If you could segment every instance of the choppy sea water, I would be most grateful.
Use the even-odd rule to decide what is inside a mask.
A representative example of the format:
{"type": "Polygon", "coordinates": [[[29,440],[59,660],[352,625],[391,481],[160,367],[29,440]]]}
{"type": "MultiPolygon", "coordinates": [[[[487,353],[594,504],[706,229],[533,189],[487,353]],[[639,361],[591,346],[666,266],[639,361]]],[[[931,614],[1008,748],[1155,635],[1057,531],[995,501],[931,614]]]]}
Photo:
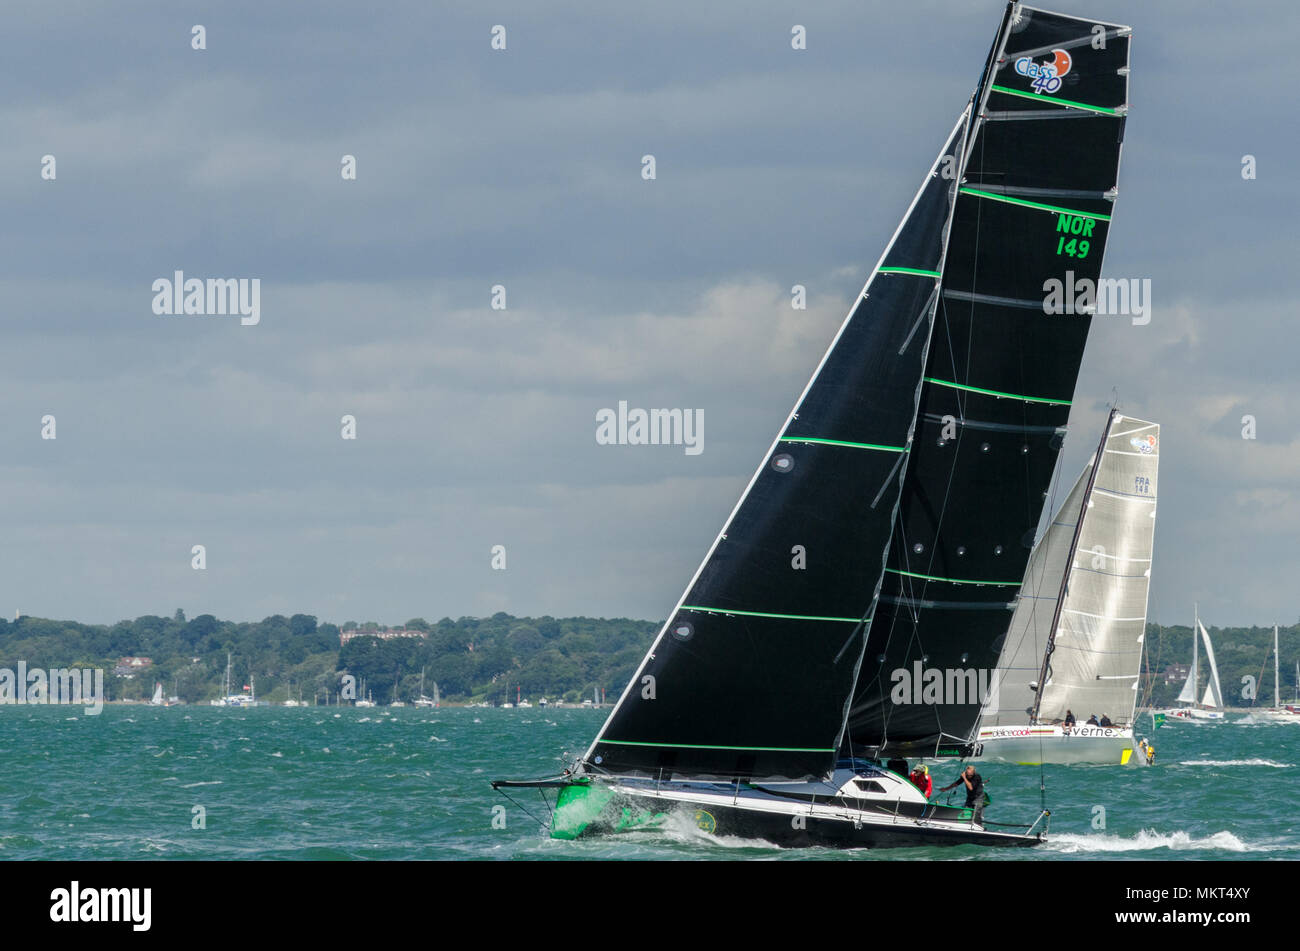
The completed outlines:
{"type": "MultiPolygon", "coordinates": [[[[1300,724],[1171,723],[1149,735],[1158,749],[1156,768],[1049,766],[1042,769],[1052,821],[1049,843],[1035,849],[938,848],[891,850],[782,849],[707,836],[683,821],[658,831],[573,842],[552,841],[526,813],[488,787],[491,778],[537,778],[558,773],[568,753],[582,751],[604,719],[604,712],[580,709],[252,708],[110,706],[96,717],[68,707],[0,706],[0,859],[688,859],[857,860],[1300,859],[1300,724]]],[[[1040,768],[980,763],[992,800],[986,819],[1028,823],[1038,812],[1040,768]]],[[[536,790],[515,790],[514,797],[538,819],[548,814],[536,790]]],[[[934,769],[937,787],[956,778],[956,763],[934,769]]]]}

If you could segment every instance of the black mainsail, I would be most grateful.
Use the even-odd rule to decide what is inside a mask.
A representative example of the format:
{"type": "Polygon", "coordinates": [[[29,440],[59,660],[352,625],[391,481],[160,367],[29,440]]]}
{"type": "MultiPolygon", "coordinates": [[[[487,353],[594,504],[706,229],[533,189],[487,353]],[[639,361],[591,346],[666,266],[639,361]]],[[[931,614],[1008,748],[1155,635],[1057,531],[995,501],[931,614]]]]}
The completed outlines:
{"type": "Polygon", "coordinates": [[[1065,431],[1088,330],[1114,202],[1127,105],[1129,28],[1012,5],[981,93],[953,217],[938,309],[922,388],[920,413],[883,585],[849,719],[848,742],[853,751],[931,753],[970,740],[978,726],[982,695],[970,686],[987,684],[1005,638],[1065,431]],[[899,702],[897,671],[943,677],[942,702],[899,702]],[[1053,280],[1062,283],[1062,295],[1081,295],[1082,306],[1045,314],[1053,280]]]}
{"type": "Polygon", "coordinates": [[[1072,269],[1075,280],[1097,279],[1110,217],[1127,96],[1128,29],[1033,10],[1010,4],[980,83],[838,334],[684,594],[581,763],[582,772],[708,778],[824,776],[843,751],[929,748],[973,735],[981,704],[901,706],[891,702],[891,672],[919,662],[927,667],[995,667],[1063,434],[1088,327],[1088,316],[1044,316],[1044,281],[1072,269]]]}

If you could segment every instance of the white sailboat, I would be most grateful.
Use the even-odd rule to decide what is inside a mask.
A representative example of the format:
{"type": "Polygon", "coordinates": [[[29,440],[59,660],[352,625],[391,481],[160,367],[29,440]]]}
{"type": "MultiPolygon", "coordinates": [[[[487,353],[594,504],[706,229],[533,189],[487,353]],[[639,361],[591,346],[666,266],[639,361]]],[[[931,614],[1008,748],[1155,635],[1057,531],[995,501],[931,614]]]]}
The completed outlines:
{"type": "Polygon", "coordinates": [[[1057,763],[1125,764],[1133,760],[1135,717],[1153,552],[1159,454],[1160,425],[1111,411],[1097,449],[1032,552],[977,736],[983,759],[1022,764],[1057,763]]]}
{"type": "MultiPolygon", "coordinates": [[[[231,707],[243,707],[256,706],[255,691],[249,695],[232,693],[232,658],[229,652],[223,687],[223,697],[210,701],[212,706],[231,707]]],[[[255,684],[250,673],[250,685],[255,684]]]]}
{"type": "Polygon", "coordinates": [[[1208,632],[1199,618],[1199,611],[1197,607],[1193,630],[1193,658],[1188,677],[1176,701],[1183,706],[1162,711],[1171,719],[1194,720],[1224,720],[1224,714],[1221,687],[1211,641],[1208,632]],[[1198,706],[1196,698],[1199,670],[1199,642],[1203,640],[1209,668],[1205,692],[1198,706]]]}
{"type": "Polygon", "coordinates": [[[155,689],[149,705],[160,706],[164,705],[163,688],[161,682],[156,682],[155,689]]]}
{"type": "MultiPolygon", "coordinates": [[[[1283,723],[1300,723],[1300,706],[1291,705],[1283,706],[1280,700],[1280,669],[1278,635],[1278,626],[1275,624],[1273,653],[1274,659],[1274,701],[1272,707],[1252,711],[1251,717],[1256,721],[1283,723]]],[[[1300,677],[1297,684],[1300,685],[1300,677]]]]}
{"type": "Polygon", "coordinates": [[[425,669],[422,667],[420,690],[419,696],[414,702],[415,707],[432,708],[436,708],[439,704],[437,683],[434,684],[434,697],[431,698],[425,695],[425,669]]]}

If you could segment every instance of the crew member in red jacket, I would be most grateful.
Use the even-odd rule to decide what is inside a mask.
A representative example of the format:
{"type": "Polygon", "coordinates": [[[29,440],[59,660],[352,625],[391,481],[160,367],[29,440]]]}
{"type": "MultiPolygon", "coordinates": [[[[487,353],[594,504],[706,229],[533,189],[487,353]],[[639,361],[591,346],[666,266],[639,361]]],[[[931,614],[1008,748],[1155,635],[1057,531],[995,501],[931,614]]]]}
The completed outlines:
{"type": "Polygon", "coordinates": [[[932,780],[928,772],[928,767],[917,763],[909,776],[910,781],[925,795],[927,799],[932,795],[933,787],[932,780]]]}

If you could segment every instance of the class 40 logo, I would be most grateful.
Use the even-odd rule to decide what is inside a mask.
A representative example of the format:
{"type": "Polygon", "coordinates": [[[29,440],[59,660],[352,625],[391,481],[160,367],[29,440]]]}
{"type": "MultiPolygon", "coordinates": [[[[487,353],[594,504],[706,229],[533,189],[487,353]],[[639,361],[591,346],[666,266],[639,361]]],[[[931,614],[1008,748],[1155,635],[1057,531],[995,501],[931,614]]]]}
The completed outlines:
{"type": "Polygon", "coordinates": [[[1073,60],[1067,51],[1060,49],[1053,49],[1048,57],[1038,57],[1044,61],[1036,62],[1034,57],[1024,56],[1015,61],[1015,72],[1031,79],[1030,88],[1036,93],[1056,94],[1060,89],[1065,75],[1069,73],[1073,60]]]}

